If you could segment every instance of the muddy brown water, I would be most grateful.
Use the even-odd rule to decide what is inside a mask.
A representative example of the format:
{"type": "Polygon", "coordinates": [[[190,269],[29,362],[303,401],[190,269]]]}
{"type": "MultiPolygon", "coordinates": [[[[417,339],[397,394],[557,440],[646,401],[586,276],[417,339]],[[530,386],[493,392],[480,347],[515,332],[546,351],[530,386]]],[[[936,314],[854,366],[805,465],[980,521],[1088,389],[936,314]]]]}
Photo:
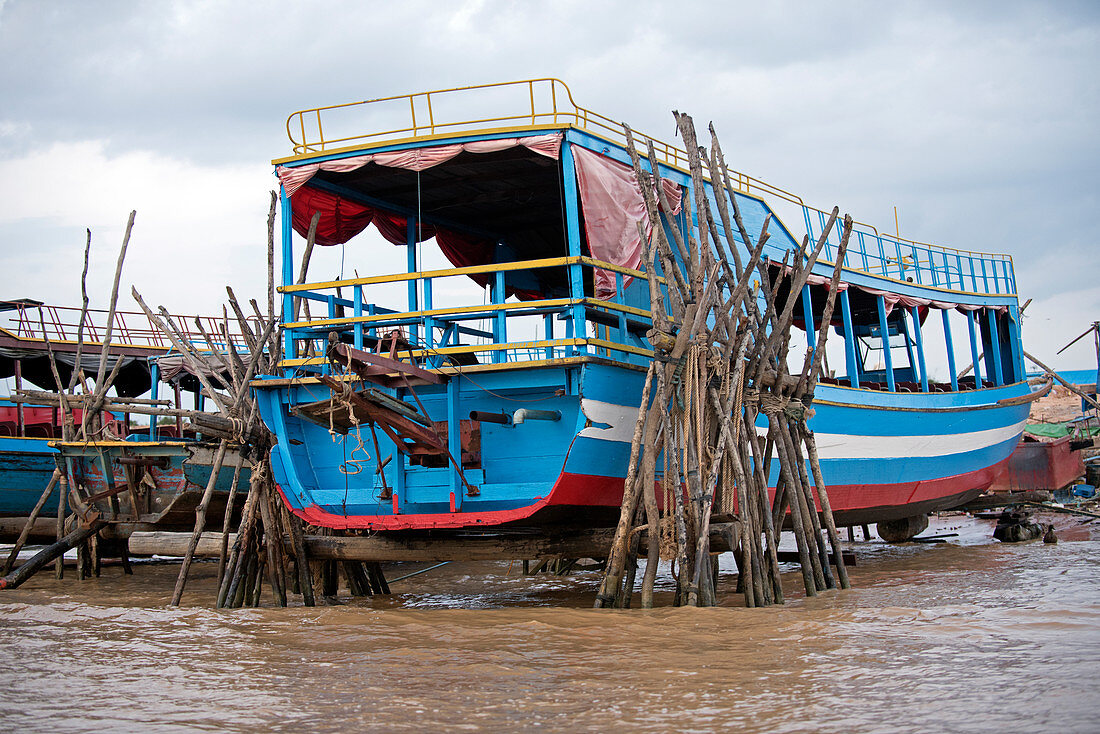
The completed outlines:
{"type": "MultiPolygon", "coordinates": [[[[1100,659],[1100,530],[1059,517],[1062,543],[1006,545],[989,540],[992,522],[950,516],[936,521],[931,532],[958,532],[961,536],[937,545],[858,543],[852,590],[805,599],[795,567],[787,575],[787,606],[746,610],[732,590],[734,572],[725,555],[719,584],[725,606],[711,609],[591,610],[599,575],[588,570],[566,577],[521,577],[518,563],[453,564],[395,584],[392,598],[341,599],[337,606],[213,610],[215,564],[199,563],[181,609],[167,608],[178,565],[142,565],[128,578],[116,567],[105,568],[101,578],[81,581],[40,576],[18,590],[0,593],[0,724],[4,732],[69,731],[386,731],[445,730],[655,731],[868,732],[1100,732],[1100,706],[1095,695],[1100,659]]],[[[657,603],[668,604],[671,589],[664,580],[657,603]]]]}

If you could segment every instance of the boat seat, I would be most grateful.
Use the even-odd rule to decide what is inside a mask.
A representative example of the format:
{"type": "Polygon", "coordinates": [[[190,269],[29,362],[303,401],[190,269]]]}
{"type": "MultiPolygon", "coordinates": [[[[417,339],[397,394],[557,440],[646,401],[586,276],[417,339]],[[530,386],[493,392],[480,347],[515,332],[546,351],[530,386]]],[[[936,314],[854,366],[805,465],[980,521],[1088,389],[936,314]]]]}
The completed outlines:
{"type": "Polygon", "coordinates": [[[50,423],[43,423],[29,424],[24,425],[25,436],[37,438],[54,438],[54,426],[50,423]]]}

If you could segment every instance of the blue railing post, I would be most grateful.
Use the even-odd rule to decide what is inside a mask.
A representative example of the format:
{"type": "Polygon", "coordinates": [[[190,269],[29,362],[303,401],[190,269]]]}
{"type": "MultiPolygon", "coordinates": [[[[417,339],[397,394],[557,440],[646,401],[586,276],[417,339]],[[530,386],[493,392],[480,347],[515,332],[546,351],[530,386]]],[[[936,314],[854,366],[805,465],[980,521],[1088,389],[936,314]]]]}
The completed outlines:
{"type": "Polygon", "coordinates": [[[920,320],[917,307],[911,307],[910,313],[913,323],[913,327],[916,339],[917,352],[921,386],[923,392],[929,392],[929,382],[926,368],[926,364],[920,320]]]}
{"type": "Polygon", "coordinates": [[[949,309],[941,309],[942,320],[943,324],[945,341],[952,391],[958,392],[958,378],[952,336],[949,319],[949,309]]]}
{"type": "Polygon", "coordinates": [[[884,365],[888,389],[891,393],[895,391],[895,382],[889,336],[888,323],[885,308],[885,304],[883,296],[877,296],[876,299],[884,358],[884,365]]]}
{"type": "MultiPolygon", "coordinates": [[[[285,288],[294,284],[293,266],[294,262],[292,237],[293,233],[291,201],[284,188],[280,187],[281,196],[280,201],[282,240],[282,283],[285,288]]],[[[283,356],[287,359],[292,359],[296,357],[295,333],[293,329],[285,329],[284,333],[283,356]]],[[[284,293],[282,299],[282,320],[284,324],[293,319],[294,294],[284,293]]],[[[283,372],[289,377],[294,370],[288,369],[283,372]]]]}
{"type": "Polygon", "coordinates": [[[854,332],[848,290],[844,289],[839,295],[841,305],[844,333],[846,366],[850,384],[854,388],[860,388],[859,367],[856,348],[856,338],[854,332]]]}

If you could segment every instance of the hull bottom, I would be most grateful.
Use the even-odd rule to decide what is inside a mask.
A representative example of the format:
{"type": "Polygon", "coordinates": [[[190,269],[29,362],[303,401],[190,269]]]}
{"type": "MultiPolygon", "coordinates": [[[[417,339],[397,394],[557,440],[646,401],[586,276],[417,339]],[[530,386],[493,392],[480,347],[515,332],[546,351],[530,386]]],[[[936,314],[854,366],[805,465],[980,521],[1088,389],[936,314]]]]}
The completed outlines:
{"type": "MultiPolygon", "coordinates": [[[[288,508],[311,525],[341,529],[365,529],[381,531],[470,528],[551,526],[583,528],[611,527],[617,523],[623,488],[622,478],[563,473],[548,496],[528,506],[509,510],[423,514],[371,515],[344,515],[331,513],[317,506],[297,510],[286,499],[283,487],[278,488],[288,508]]],[[[829,496],[836,524],[842,526],[867,524],[899,519],[953,508],[972,500],[988,489],[1008,459],[996,465],[956,476],[897,484],[842,485],[829,487],[829,496]]],[[[774,489],[769,489],[769,496],[774,498],[774,489]]]]}

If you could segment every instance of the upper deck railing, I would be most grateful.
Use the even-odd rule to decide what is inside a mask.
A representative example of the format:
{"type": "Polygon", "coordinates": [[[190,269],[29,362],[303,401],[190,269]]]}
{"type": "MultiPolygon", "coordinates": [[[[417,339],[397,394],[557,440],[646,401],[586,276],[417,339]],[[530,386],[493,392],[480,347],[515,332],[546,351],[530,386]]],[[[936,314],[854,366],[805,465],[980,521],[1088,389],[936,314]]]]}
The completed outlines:
{"type": "MultiPolygon", "coordinates": [[[[67,342],[102,343],[107,337],[109,311],[97,309],[87,309],[81,333],[81,308],[39,304],[32,301],[0,301],[0,326],[19,338],[36,341],[67,342]]],[[[170,341],[156,325],[142,312],[115,311],[111,339],[113,345],[167,350],[172,346],[170,341]]],[[[239,324],[234,318],[226,320],[207,316],[173,316],[174,325],[187,340],[203,349],[207,348],[205,338],[195,324],[197,318],[208,336],[220,347],[222,327],[226,327],[231,337],[239,343],[244,343],[239,324]]],[[[255,330],[264,328],[258,319],[250,326],[255,330]]]]}
{"type": "MultiPolygon", "coordinates": [[[[357,146],[414,138],[490,131],[521,126],[573,126],[628,146],[623,124],[576,104],[567,85],[555,78],[537,79],[453,88],[301,110],[289,115],[286,125],[295,156],[317,154],[357,146]]],[[[858,221],[845,260],[845,267],[892,279],[951,290],[1012,295],[1016,292],[1013,264],[1009,255],[963,250],[881,234],[872,226],[858,221]]],[[[766,201],[773,197],[800,208],[810,238],[821,230],[829,214],[804,202],[798,195],[738,171],[729,170],[730,181],[740,192],[766,201]]],[[[643,157],[650,142],[659,162],[685,171],[688,167],[688,157],[683,149],[641,132],[632,130],[635,143],[643,157]]],[[[830,244],[825,252],[836,252],[836,244],[830,244]]]]}
{"type": "Polygon", "coordinates": [[[304,301],[322,305],[322,313],[308,315],[308,308],[295,320],[285,319],[284,334],[289,339],[282,367],[289,372],[328,371],[328,362],[323,356],[329,331],[349,331],[353,347],[382,349],[396,329],[405,350],[399,356],[410,356],[436,368],[452,365],[526,363],[583,355],[603,356],[630,363],[644,363],[653,353],[641,337],[652,324],[649,310],[625,305],[623,298],[626,278],[647,279],[646,273],[582,256],[575,256],[364,277],[281,287],[280,292],[292,294],[304,301]],[[594,268],[614,273],[617,293],[608,301],[589,298],[545,298],[506,302],[505,273],[564,267],[594,268]],[[490,303],[435,308],[433,294],[437,280],[490,274],[490,303]],[[417,284],[417,302],[404,311],[385,308],[372,301],[369,291],[383,285],[406,282],[417,284]],[[530,338],[539,329],[542,338],[530,338]]]}

